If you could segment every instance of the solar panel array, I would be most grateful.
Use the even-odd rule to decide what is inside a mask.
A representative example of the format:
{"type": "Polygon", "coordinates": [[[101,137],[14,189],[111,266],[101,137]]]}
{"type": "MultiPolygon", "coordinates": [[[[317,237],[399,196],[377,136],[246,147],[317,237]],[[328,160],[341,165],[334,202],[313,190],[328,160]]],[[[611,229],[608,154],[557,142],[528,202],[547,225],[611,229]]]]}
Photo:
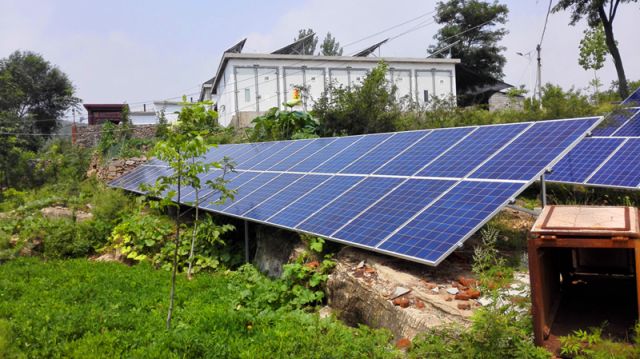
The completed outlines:
{"type": "Polygon", "coordinates": [[[640,137],[640,96],[640,87],[620,104],[624,107],[609,115],[599,126],[592,131],[593,136],[585,139],[571,151],[553,168],[553,172],[545,178],[552,182],[576,184],[593,186],[630,189],[640,189],[640,183],[640,137]]]}
{"type": "MultiPolygon", "coordinates": [[[[234,202],[216,203],[219,195],[203,189],[198,197],[205,199],[198,206],[206,210],[252,221],[320,236],[339,242],[431,265],[437,265],[559,158],[584,137],[601,119],[590,118],[415,131],[305,140],[223,145],[206,153],[206,161],[219,161],[226,155],[236,163],[235,172],[227,174],[228,187],[237,191],[234,202]]],[[[160,161],[154,160],[114,181],[110,185],[138,192],[140,183],[154,183],[159,176],[170,175],[170,169],[160,161]]],[[[182,189],[182,203],[193,205],[195,194],[192,188],[182,189]]],[[[201,175],[204,181],[221,175],[220,169],[201,175]]]]}

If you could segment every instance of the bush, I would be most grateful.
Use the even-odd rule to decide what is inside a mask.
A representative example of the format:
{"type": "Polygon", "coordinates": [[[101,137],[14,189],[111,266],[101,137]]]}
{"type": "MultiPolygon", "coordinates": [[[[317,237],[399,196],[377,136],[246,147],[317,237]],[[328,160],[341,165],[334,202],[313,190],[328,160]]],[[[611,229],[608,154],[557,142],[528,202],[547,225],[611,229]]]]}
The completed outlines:
{"type": "Polygon", "coordinates": [[[167,237],[174,232],[174,227],[172,222],[168,217],[156,215],[151,213],[145,213],[139,212],[125,219],[114,228],[109,240],[107,250],[113,249],[117,249],[128,258],[138,261],[142,261],[153,258],[167,242],[167,237]]]}

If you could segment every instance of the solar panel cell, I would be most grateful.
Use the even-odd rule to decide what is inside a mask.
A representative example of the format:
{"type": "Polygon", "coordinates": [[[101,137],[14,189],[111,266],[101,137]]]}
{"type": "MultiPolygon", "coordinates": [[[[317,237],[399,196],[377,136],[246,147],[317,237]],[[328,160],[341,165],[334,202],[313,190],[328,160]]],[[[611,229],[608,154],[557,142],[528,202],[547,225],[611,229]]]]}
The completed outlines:
{"type": "Polygon", "coordinates": [[[320,165],[312,170],[312,172],[323,173],[337,173],[354,162],[360,157],[383,143],[393,135],[389,134],[379,134],[377,135],[372,135],[366,136],[349,147],[349,151],[344,151],[337,154],[333,157],[328,159],[320,165]]]}
{"type": "Polygon", "coordinates": [[[640,153],[640,139],[629,139],[586,183],[610,185],[611,186],[636,187],[640,184],[640,153]]]}
{"type": "Polygon", "coordinates": [[[308,193],[273,215],[266,221],[279,225],[293,228],[299,223],[303,221],[330,201],[341,195],[351,187],[363,179],[363,177],[353,176],[335,176],[325,182],[308,193]]]}
{"type": "Polygon", "coordinates": [[[320,138],[312,140],[308,145],[286,157],[280,161],[268,168],[269,171],[286,171],[306,158],[308,158],[335,140],[335,138],[320,138]]]}
{"type": "Polygon", "coordinates": [[[528,180],[535,176],[558,156],[568,149],[570,145],[595,124],[600,118],[591,118],[583,121],[545,121],[536,123],[485,164],[473,173],[470,177],[475,178],[517,180],[528,180]]]}
{"type": "Polygon", "coordinates": [[[510,124],[512,125],[488,126],[479,128],[428,166],[418,173],[419,176],[446,177],[451,177],[458,178],[465,177],[470,172],[529,126],[529,124],[510,124]]]}
{"type": "Polygon", "coordinates": [[[372,177],[366,179],[342,195],[322,209],[300,224],[295,228],[328,236],[369,206],[394,187],[401,183],[402,179],[392,178],[382,178],[372,177]]]}
{"type": "Polygon", "coordinates": [[[261,203],[268,198],[297,180],[303,176],[299,174],[293,174],[285,173],[277,176],[270,181],[255,189],[253,192],[247,193],[241,198],[239,198],[225,208],[224,207],[224,212],[233,214],[240,215],[250,210],[261,203]]]}
{"type": "Polygon", "coordinates": [[[300,198],[324,182],[332,177],[328,175],[306,175],[274,195],[248,212],[243,215],[249,218],[264,221],[279,211],[300,198]]]}
{"type": "Polygon", "coordinates": [[[579,183],[585,181],[610,154],[618,148],[624,139],[614,138],[588,138],[583,140],[555,166],[552,173],[546,176],[549,181],[557,181],[579,183]]]}
{"type": "Polygon", "coordinates": [[[456,181],[413,179],[409,179],[378,202],[362,213],[331,237],[341,239],[368,246],[375,246],[378,242],[400,226],[446,190],[454,185],[456,181]]]}
{"type": "Polygon", "coordinates": [[[634,112],[634,116],[633,116],[622,126],[618,130],[613,133],[613,136],[621,136],[636,137],[640,137],[640,108],[634,112]]]}
{"type": "Polygon", "coordinates": [[[328,144],[316,153],[311,155],[294,166],[289,169],[289,171],[296,172],[309,172],[323,163],[329,160],[334,156],[343,151],[347,150],[351,150],[351,146],[356,142],[362,140],[365,136],[351,136],[345,137],[337,138],[332,142],[328,144]]]}
{"type": "Polygon", "coordinates": [[[381,145],[364,155],[356,161],[341,171],[341,173],[366,174],[371,174],[390,160],[412,146],[420,139],[426,135],[430,135],[431,131],[427,130],[425,131],[403,132],[395,134],[381,145]]]}
{"type": "Polygon", "coordinates": [[[595,136],[610,136],[619,130],[619,128],[632,118],[638,111],[637,109],[621,109],[611,114],[596,127],[591,133],[595,136]]]}
{"type": "Polygon", "coordinates": [[[462,128],[444,129],[432,132],[424,137],[381,168],[374,173],[378,174],[397,175],[411,176],[417,172],[457,142],[478,128],[468,128],[462,128]]]}
{"type": "Polygon", "coordinates": [[[462,181],[432,205],[413,219],[409,223],[378,246],[379,249],[425,260],[432,263],[437,263],[442,259],[477,228],[489,219],[498,209],[523,188],[523,184],[502,182],[480,182],[462,181]]]}

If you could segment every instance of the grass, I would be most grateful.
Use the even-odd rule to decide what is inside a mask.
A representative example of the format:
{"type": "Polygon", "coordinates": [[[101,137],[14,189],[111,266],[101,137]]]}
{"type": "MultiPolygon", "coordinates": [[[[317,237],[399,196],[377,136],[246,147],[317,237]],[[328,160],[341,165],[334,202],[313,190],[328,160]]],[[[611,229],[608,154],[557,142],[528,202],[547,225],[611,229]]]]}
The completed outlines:
{"type": "Polygon", "coordinates": [[[44,262],[33,258],[22,258],[0,265],[0,357],[68,357],[83,358],[142,357],[185,358],[208,357],[268,358],[279,357],[331,358],[354,357],[397,357],[398,353],[390,343],[391,336],[387,331],[348,327],[332,318],[320,319],[316,314],[299,311],[271,309],[258,303],[246,307],[239,304],[240,298],[247,296],[247,275],[254,281],[270,281],[251,269],[202,275],[189,282],[183,276],[178,280],[175,317],[172,331],[165,330],[169,276],[167,272],[154,270],[145,264],[130,267],[117,263],[98,263],[82,259],[44,262]]]}

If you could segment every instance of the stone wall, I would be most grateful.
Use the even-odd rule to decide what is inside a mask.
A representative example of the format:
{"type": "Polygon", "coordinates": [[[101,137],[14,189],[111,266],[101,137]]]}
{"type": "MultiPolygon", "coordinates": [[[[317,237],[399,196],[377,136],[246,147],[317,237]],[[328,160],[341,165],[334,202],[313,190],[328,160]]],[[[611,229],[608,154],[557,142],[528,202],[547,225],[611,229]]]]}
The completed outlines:
{"type": "MultiPolygon", "coordinates": [[[[86,126],[77,126],[76,144],[82,147],[90,148],[91,147],[95,147],[99,142],[102,129],[102,125],[90,125],[86,126]]],[[[156,129],[157,125],[154,124],[150,125],[140,125],[132,126],[132,137],[135,138],[147,139],[155,137],[156,129]]]]}
{"type": "Polygon", "coordinates": [[[489,110],[492,111],[509,109],[521,111],[524,109],[524,97],[520,96],[510,96],[501,92],[497,92],[491,96],[488,101],[489,105],[489,110]]]}
{"type": "Polygon", "coordinates": [[[99,180],[107,182],[111,181],[134,169],[148,160],[145,156],[122,159],[115,158],[110,160],[105,164],[102,164],[98,156],[95,154],[91,161],[87,174],[87,176],[96,176],[99,180]]]}

